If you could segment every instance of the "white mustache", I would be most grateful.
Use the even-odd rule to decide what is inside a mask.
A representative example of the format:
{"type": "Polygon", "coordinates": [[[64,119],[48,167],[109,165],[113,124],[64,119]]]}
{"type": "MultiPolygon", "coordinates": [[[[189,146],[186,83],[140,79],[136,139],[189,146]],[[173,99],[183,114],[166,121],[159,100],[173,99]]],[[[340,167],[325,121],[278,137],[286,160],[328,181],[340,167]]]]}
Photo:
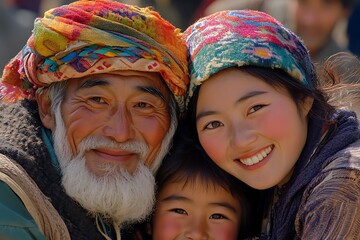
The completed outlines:
{"type": "Polygon", "coordinates": [[[92,149],[101,148],[106,148],[116,150],[126,151],[141,155],[139,156],[144,160],[148,153],[148,147],[144,142],[138,141],[132,141],[132,140],[125,142],[120,143],[109,139],[104,137],[94,136],[84,138],[80,143],[79,146],[79,153],[77,154],[82,154],[92,149]]]}

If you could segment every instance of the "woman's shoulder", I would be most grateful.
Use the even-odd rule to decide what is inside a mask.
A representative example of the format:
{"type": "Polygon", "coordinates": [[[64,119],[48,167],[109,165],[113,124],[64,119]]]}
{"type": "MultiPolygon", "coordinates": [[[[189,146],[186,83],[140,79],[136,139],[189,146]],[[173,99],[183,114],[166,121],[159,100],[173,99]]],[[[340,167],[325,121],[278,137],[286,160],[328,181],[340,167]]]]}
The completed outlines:
{"type": "Polygon", "coordinates": [[[339,169],[346,169],[351,170],[360,171],[360,139],[358,139],[344,148],[340,150],[335,154],[331,156],[331,160],[324,166],[323,167],[321,172],[324,173],[331,171],[333,171],[339,169]]]}
{"type": "Polygon", "coordinates": [[[310,203],[313,199],[316,203],[321,199],[328,202],[331,201],[336,202],[344,198],[355,198],[360,202],[360,139],[359,139],[331,156],[331,160],[325,162],[328,163],[323,165],[320,171],[311,181],[306,188],[303,195],[303,204],[310,203]]]}
{"type": "Polygon", "coordinates": [[[330,157],[322,167],[320,171],[311,181],[306,188],[303,195],[303,205],[312,201],[319,202],[321,198],[324,201],[332,201],[335,203],[343,198],[357,198],[360,204],[360,138],[344,148],[340,150],[330,157]]]}
{"type": "Polygon", "coordinates": [[[354,155],[352,152],[353,150],[350,146],[349,149],[344,149],[344,153],[322,169],[321,173],[316,176],[306,188],[303,194],[300,206],[297,214],[295,226],[297,234],[303,239],[328,239],[337,236],[341,239],[348,237],[358,236],[360,224],[359,220],[360,218],[360,170],[359,163],[353,164],[355,161],[359,162],[359,153],[358,149],[354,155]]]}

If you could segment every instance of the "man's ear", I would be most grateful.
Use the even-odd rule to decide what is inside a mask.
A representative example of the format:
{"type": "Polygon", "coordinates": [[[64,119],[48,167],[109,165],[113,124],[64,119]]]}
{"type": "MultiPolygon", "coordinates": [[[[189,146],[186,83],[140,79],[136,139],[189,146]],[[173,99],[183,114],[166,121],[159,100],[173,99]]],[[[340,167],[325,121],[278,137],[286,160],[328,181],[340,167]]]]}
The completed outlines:
{"type": "Polygon", "coordinates": [[[47,94],[43,92],[41,93],[36,93],[36,100],[38,105],[39,113],[40,118],[44,126],[45,127],[51,130],[54,130],[55,126],[55,121],[54,116],[52,112],[51,105],[51,101],[47,94]]]}

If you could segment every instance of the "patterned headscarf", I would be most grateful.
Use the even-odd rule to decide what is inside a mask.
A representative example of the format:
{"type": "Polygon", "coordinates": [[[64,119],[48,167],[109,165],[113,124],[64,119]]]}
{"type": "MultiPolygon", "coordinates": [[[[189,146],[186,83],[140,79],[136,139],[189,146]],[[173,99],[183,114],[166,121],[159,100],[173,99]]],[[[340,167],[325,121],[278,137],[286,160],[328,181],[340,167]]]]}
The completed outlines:
{"type": "Polygon", "coordinates": [[[310,89],[314,89],[315,70],[307,50],[299,38],[274,18],[262,12],[250,10],[230,10],[218,12],[199,20],[191,26],[185,31],[183,36],[187,44],[189,53],[189,62],[190,84],[188,99],[192,96],[195,89],[211,76],[221,70],[232,67],[251,66],[256,66],[282,70],[301,82],[310,89]]]}
{"type": "Polygon", "coordinates": [[[184,110],[184,95],[189,81],[188,77],[186,55],[186,45],[179,30],[165,20],[156,12],[148,8],[142,8],[113,1],[105,0],[82,0],[46,11],[44,17],[35,20],[33,33],[22,50],[16,57],[11,60],[4,70],[0,87],[0,93],[3,99],[10,102],[25,98],[33,98],[36,88],[47,86],[52,83],[99,73],[115,73],[124,70],[131,70],[147,72],[159,72],[179,104],[180,110],[184,110]]]}

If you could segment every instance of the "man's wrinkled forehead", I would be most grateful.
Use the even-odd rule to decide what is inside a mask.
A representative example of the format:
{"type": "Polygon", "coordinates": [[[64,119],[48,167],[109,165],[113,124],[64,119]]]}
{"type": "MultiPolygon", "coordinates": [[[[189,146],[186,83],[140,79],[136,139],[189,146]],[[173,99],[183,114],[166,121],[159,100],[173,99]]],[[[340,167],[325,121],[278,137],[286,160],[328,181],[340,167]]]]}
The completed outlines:
{"type": "Polygon", "coordinates": [[[149,93],[166,101],[171,93],[169,89],[160,74],[158,73],[135,71],[116,71],[108,74],[96,74],[77,79],[73,79],[73,81],[78,81],[77,87],[77,90],[99,86],[111,86],[111,84],[108,80],[108,76],[117,77],[124,79],[128,79],[130,82],[133,79],[146,80],[147,84],[140,84],[136,86],[136,89],[142,92],[149,93]]]}

